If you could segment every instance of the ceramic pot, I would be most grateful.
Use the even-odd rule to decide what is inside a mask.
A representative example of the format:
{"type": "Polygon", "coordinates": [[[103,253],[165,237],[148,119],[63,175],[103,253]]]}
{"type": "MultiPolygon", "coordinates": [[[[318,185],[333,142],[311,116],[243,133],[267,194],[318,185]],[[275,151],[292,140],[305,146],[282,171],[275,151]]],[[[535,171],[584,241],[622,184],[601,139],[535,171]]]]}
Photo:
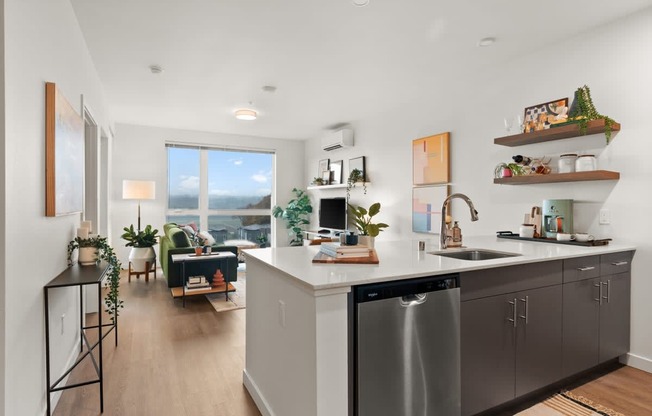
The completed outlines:
{"type": "Polygon", "coordinates": [[[155,266],[156,253],[152,247],[132,247],[131,251],[129,255],[129,260],[131,263],[131,270],[134,272],[146,272],[146,263],[149,262],[150,266],[150,270],[154,270],[155,266]]]}
{"type": "Polygon", "coordinates": [[[374,248],[375,237],[364,235],[359,235],[358,238],[358,244],[366,246],[371,249],[374,248]]]}
{"type": "Polygon", "coordinates": [[[82,265],[94,265],[97,260],[97,249],[94,247],[80,247],[79,250],[78,262],[82,265]]]}

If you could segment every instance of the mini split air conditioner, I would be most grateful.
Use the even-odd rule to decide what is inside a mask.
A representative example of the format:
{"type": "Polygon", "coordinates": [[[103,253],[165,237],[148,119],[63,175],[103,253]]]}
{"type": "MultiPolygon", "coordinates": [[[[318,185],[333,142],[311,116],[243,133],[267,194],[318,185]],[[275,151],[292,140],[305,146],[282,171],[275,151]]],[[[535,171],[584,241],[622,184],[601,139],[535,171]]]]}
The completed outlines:
{"type": "Polygon", "coordinates": [[[341,129],[328,134],[322,138],[322,146],[323,150],[328,151],[338,149],[344,147],[353,147],[353,129],[341,129]]]}

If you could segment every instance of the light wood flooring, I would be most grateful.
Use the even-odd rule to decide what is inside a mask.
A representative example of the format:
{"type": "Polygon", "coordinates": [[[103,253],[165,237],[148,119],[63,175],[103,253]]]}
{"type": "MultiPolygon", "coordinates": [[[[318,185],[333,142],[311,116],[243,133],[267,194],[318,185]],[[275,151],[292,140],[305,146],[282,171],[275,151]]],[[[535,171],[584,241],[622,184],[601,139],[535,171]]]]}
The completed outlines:
{"type": "MultiPolygon", "coordinates": [[[[261,415],[242,384],[245,348],[245,309],[216,313],[204,296],[188,297],[185,310],[181,306],[181,300],[172,300],[164,278],[160,277],[147,283],[141,278],[128,283],[126,277],[122,279],[120,291],[126,306],[121,312],[119,323],[119,346],[114,347],[112,334],[104,340],[105,385],[105,416],[119,415],[242,416],[261,415]]],[[[629,416],[652,416],[652,375],[630,367],[623,367],[573,389],[575,393],[629,416]]],[[[53,415],[60,416],[99,416],[99,397],[97,384],[64,392],[53,415]]],[[[72,373],[70,382],[88,379],[93,376],[91,364],[88,360],[72,373]]]]}

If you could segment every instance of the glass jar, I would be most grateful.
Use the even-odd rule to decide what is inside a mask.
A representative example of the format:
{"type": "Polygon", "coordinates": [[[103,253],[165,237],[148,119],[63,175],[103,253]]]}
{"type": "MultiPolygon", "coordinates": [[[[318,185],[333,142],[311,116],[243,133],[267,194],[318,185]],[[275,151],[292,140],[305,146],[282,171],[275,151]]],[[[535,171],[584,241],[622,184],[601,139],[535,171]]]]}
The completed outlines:
{"type": "Polygon", "coordinates": [[[575,171],[579,172],[592,171],[597,169],[597,160],[595,155],[587,154],[585,155],[579,155],[575,162],[575,171]]]}
{"type": "Polygon", "coordinates": [[[577,154],[562,154],[559,159],[558,164],[558,173],[568,173],[575,172],[577,154]]]}

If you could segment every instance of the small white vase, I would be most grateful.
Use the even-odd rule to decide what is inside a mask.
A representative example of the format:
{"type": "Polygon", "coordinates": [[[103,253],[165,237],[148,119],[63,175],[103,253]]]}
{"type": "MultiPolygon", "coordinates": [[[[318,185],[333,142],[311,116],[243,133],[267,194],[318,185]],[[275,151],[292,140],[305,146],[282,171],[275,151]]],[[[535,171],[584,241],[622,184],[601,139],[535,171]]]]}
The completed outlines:
{"type": "Polygon", "coordinates": [[[358,244],[366,246],[371,249],[374,249],[375,237],[364,235],[359,235],[358,238],[358,244]]]}
{"type": "Polygon", "coordinates": [[[97,260],[97,248],[93,247],[80,247],[79,250],[78,262],[82,265],[94,265],[97,260]]]}
{"type": "Polygon", "coordinates": [[[149,262],[150,267],[150,271],[154,269],[155,265],[156,253],[152,247],[132,247],[129,256],[129,260],[131,263],[131,270],[134,272],[146,272],[146,263],[149,262]]]}

